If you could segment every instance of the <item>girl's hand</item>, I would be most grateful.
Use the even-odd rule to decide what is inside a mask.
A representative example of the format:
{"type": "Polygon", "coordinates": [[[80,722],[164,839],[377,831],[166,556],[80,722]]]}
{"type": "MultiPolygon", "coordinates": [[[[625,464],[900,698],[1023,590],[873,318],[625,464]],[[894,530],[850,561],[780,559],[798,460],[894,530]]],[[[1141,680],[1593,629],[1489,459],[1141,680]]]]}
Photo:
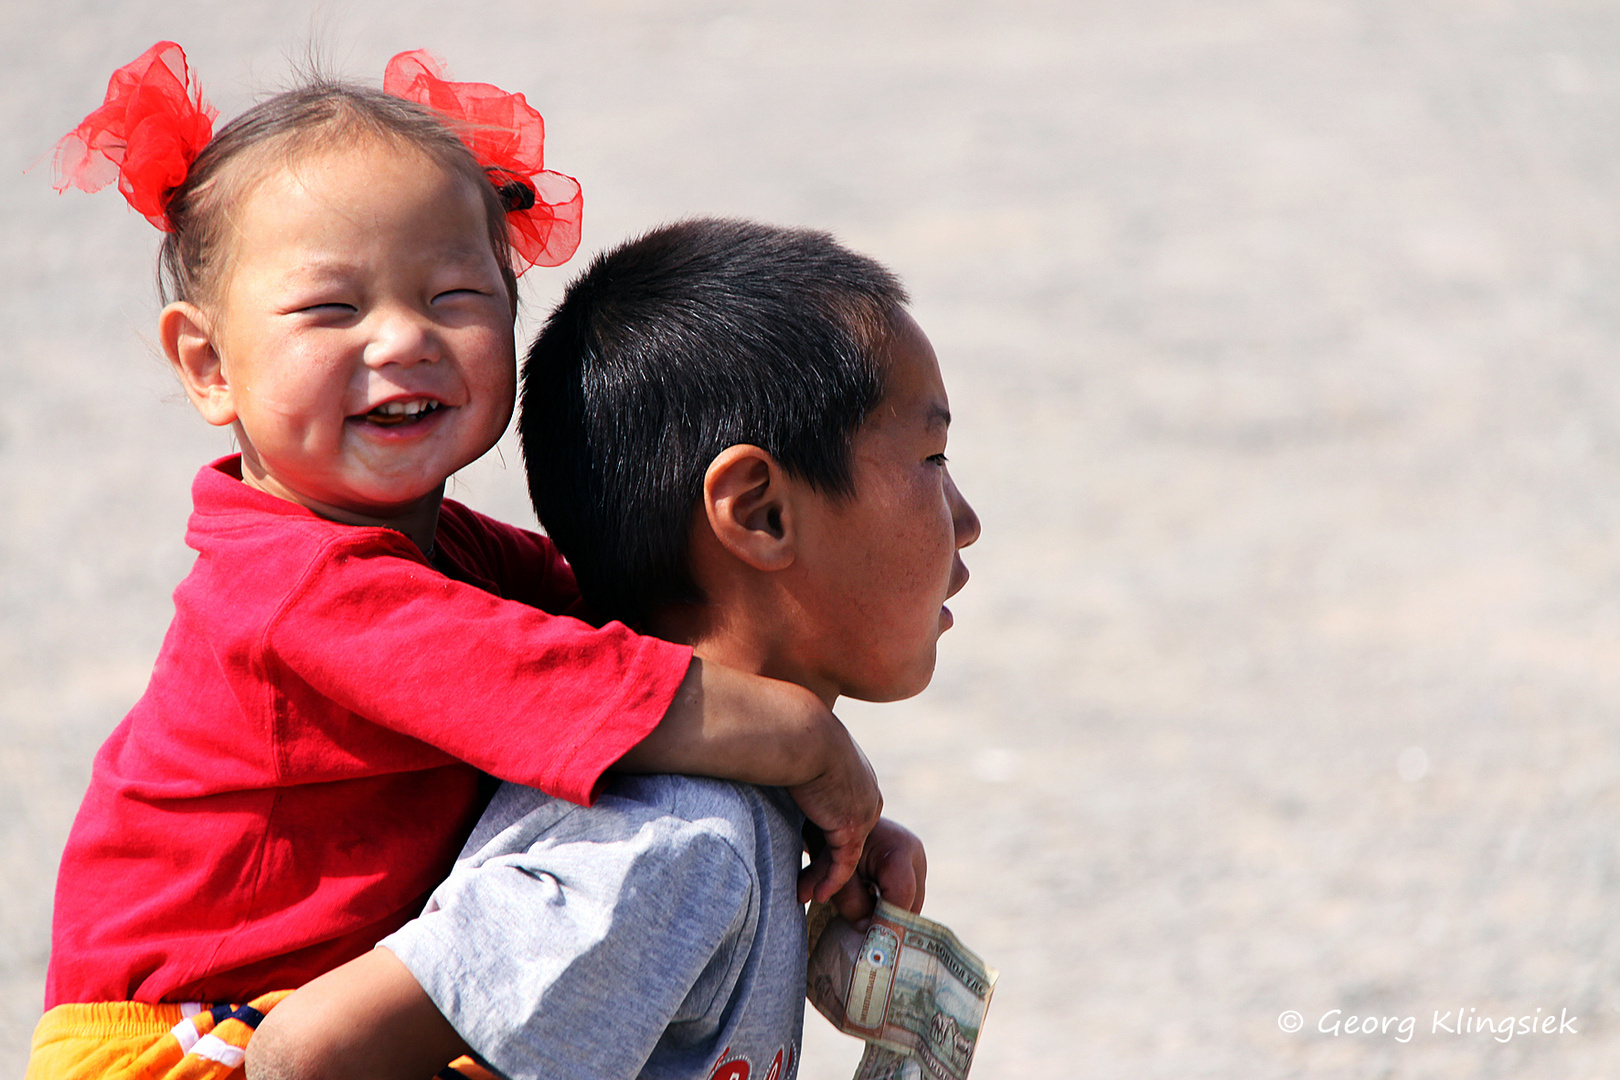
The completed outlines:
{"type": "MultiPolygon", "coordinates": [[[[874,895],[914,913],[920,912],[924,901],[927,867],[925,850],[919,837],[897,823],[883,817],[867,837],[853,877],[831,897],[831,902],[842,916],[858,930],[865,930],[875,906],[874,895]]],[[[801,875],[799,898],[804,903],[810,898],[801,875]]]]}
{"type": "Polygon", "coordinates": [[[819,842],[811,849],[812,861],[799,875],[798,893],[801,904],[813,898],[826,903],[853,884],[873,830],[881,824],[882,797],[875,776],[865,756],[843,726],[828,713],[832,726],[826,731],[832,743],[829,766],[809,782],[788,786],[787,791],[819,833],[819,842]]]}

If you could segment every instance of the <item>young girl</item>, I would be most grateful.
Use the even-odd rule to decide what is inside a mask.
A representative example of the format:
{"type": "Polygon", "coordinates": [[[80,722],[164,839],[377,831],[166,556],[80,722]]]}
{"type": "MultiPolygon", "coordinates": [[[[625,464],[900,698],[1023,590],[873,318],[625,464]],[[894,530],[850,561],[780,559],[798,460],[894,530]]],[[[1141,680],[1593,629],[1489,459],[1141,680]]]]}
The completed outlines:
{"type": "Polygon", "coordinates": [[[578,607],[572,574],[548,541],[443,499],[446,478],[493,447],[513,411],[515,270],[564,262],[578,245],[579,185],[541,167],[541,119],[518,94],[445,81],[426,54],[402,54],[389,64],[383,91],[321,81],[263,102],[211,137],[212,118],[176,45],[165,41],[113,76],[106,102],[58,147],[62,182],[93,190],[115,178],[129,202],[163,231],[161,345],[189,397],[208,423],[231,426],[242,451],[201,469],[187,539],[199,558],[175,594],[175,615],[146,693],[101,749],[59,873],[45,1016],[36,1032],[29,1077],[225,1075],[236,1068],[253,1023],[286,990],[363,953],[414,915],[450,866],[487,796],[486,774],[589,803],[605,769],[690,772],[789,787],[832,851],[809,870],[800,891],[826,899],[847,880],[882,803],[864,757],[826,707],[802,688],[696,661],[687,648],[559,616],[578,607]]]}

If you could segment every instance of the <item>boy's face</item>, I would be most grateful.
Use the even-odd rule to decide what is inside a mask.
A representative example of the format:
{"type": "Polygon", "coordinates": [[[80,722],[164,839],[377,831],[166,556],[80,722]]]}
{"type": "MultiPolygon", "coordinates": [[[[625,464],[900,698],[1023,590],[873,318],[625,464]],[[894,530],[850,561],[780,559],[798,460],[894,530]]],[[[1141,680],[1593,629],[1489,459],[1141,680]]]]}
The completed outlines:
{"type": "Polygon", "coordinates": [[[799,662],[806,685],[865,700],[897,700],[920,692],[932,677],[937,639],[953,620],[943,602],[963,586],[969,575],[958,551],[978,539],[980,523],[947,472],[945,456],[950,410],[933,348],[910,315],[897,308],[881,356],[886,376],[886,396],[854,436],[852,459],[855,495],[840,501],[812,492],[798,511],[795,567],[799,576],[795,593],[802,607],[799,662]]]}
{"type": "Polygon", "coordinates": [[[503,432],[514,404],[515,364],[509,296],[488,237],[483,204],[468,183],[422,156],[372,139],[319,153],[269,174],[242,199],[234,217],[233,261],[216,310],[214,345],[221,357],[242,449],[263,488],[339,519],[350,513],[388,519],[435,497],[448,476],[484,453],[503,432]]]}

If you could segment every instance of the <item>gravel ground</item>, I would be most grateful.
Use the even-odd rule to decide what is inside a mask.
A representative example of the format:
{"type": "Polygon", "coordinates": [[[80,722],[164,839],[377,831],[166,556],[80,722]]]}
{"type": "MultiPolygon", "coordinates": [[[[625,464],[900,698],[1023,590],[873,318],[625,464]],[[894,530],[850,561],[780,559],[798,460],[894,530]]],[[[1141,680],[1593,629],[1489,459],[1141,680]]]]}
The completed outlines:
{"type": "MultiPolygon", "coordinates": [[[[1611,931],[1620,879],[1620,738],[1612,719],[1620,683],[1620,374],[1611,355],[1620,336],[1620,8],[1581,0],[1101,0],[774,5],[534,2],[478,9],[412,0],[233,4],[5,0],[0,6],[1,294],[10,343],[0,364],[0,925],[0,1070],[19,1075],[43,985],[53,869],[97,746],[140,692],[190,555],[181,542],[191,474],[229,443],[192,414],[152,354],[154,233],[113,194],[51,193],[48,148],[99,100],[109,72],[161,37],[180,38],[225,116],[281,83],[314,46],[332,69],[373,78],[396,50],[432,46],[459,76],[523,90],[549,117],[550,163],[585,182],[588,251],[677,216],[714,212],[829,228],[905,276],[954,394],[953,472],[985,522],[933,687],[914,702],[843,710],[883,775],[892,812],[931,842],[930,908],[1003,971],[975,1077],[1598,1077],[1620,1075],[1620,937],[1611,931]],[[1578,1016],[1571,1031],[1498,1040],[1456,1020],[1539,1015],[1578,1016]],[[1346,1031],[1350,1017],[1393,1018],[1379,1034],[1346,1031]]],[[[456,496],[511,520],[529,521],[511,443],[456,481],[456,496]]],[[[848,1076],[857,1049],[813,1017],[807,1023],[806,1080],[848,1076]]],[[[525,280],[531,327],[565,277],[539,270],[525,280]]]]}

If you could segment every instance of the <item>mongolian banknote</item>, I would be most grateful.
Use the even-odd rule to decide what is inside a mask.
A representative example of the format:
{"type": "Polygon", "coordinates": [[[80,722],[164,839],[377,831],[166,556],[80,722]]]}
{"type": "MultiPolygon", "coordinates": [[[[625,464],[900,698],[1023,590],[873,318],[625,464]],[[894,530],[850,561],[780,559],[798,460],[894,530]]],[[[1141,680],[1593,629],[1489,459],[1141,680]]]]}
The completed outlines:
{"type": "Polygon", "coordinates": [[[855,1080],[963,1080],[968,1072],[998,973],[960,943],[948,928],[880,900],[869,929],[863,934],[836,915],[830,905],[812,904],[809,916],[810,948],[808,998],[837,1028],[869,1042],[855,1080]]]}

